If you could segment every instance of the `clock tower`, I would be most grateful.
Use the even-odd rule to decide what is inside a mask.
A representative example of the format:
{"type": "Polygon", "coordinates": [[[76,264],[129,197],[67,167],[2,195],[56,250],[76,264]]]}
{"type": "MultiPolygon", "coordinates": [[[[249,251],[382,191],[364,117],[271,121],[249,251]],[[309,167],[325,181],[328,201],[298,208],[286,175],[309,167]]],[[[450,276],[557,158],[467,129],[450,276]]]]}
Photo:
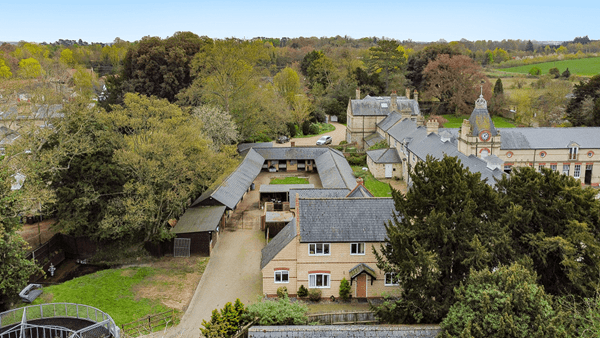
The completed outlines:
{"type": "Polygon", "coordinates": [[[475,108],[468,120],[464,120],[459,132],[458,145],[458,150],[466,155],[475,155],[481,158],[491,155],[499,155],[500,151],[501,141],[500,132],[496,129],[487,109],[487,102],[481,94],[475,103],[475,108]]]}

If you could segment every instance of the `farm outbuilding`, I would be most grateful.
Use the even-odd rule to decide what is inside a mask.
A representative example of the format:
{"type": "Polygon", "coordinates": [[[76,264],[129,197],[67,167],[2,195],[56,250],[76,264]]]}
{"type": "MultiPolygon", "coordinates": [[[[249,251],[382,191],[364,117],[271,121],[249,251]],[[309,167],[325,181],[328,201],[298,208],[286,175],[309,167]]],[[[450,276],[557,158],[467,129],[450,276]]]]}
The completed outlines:
{"type": "Polygon", "coordinates": [[[176,238],[183,238],[190,239],[190,254],[197,254],[209,256],[225,226],[225,206],[198,206],[187,209],[171,232],[176,235],[176,238]]]}

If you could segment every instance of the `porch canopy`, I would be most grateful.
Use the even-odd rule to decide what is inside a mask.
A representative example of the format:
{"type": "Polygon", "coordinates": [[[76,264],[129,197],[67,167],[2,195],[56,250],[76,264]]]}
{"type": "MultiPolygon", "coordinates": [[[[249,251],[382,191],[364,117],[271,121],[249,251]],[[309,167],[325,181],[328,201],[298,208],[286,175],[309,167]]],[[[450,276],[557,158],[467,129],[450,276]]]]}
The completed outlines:
{"type": "Polygon", "coordinates": [[[349,270],[350,282],[352,285],[353,280],[361,274],[365,273],[372,277],[371,278],[371,284],[372,286],[374,280],[376,280],[376,274],[374,270],[374,269],[363,263],[361,263],[349,270]]]}

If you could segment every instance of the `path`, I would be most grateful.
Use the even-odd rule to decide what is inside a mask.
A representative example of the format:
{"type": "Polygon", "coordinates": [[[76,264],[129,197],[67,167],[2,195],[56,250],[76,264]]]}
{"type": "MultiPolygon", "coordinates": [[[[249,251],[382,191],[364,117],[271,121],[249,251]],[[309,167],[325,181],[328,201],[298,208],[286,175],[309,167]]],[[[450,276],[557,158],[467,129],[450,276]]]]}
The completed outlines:
{"type": "Polygon", "coordinates": [[[274,141],[274,147],[290,147],[291,143],[289,143],[294,141],[296,146],[316,146],[316,142],[321,136],[328,135],[332,137],[332,145],[339,145],[340,142],[346,140],[346,127],[342,124],[335,122],[330,122],[336,129],[333,131],[324,134],[311,137],[303,138],[292,138],[291,141],[283,144],[279,144],[274,141]]]}

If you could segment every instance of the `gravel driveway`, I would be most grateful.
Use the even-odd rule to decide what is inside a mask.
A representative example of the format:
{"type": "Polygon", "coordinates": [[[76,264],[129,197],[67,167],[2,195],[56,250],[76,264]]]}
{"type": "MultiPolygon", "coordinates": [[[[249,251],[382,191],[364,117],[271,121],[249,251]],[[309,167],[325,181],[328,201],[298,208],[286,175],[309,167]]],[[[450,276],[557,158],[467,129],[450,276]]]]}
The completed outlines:
{"type": "Polygon", "coordinates": [[[328,135],[332,137],[332,145],[339,145],[340,142],[346,139],[346,126],[336,122],[330,122],[336,129],[333,131],[324,134],[306,138],[292,138],[291,141],[287,143],[281,144],[274,142],[274,147],[290,147],[291,143],[290,142],[295,142],[295,145],[300,146],[316,146],[316,142],[321,136],[328,135]]]}

